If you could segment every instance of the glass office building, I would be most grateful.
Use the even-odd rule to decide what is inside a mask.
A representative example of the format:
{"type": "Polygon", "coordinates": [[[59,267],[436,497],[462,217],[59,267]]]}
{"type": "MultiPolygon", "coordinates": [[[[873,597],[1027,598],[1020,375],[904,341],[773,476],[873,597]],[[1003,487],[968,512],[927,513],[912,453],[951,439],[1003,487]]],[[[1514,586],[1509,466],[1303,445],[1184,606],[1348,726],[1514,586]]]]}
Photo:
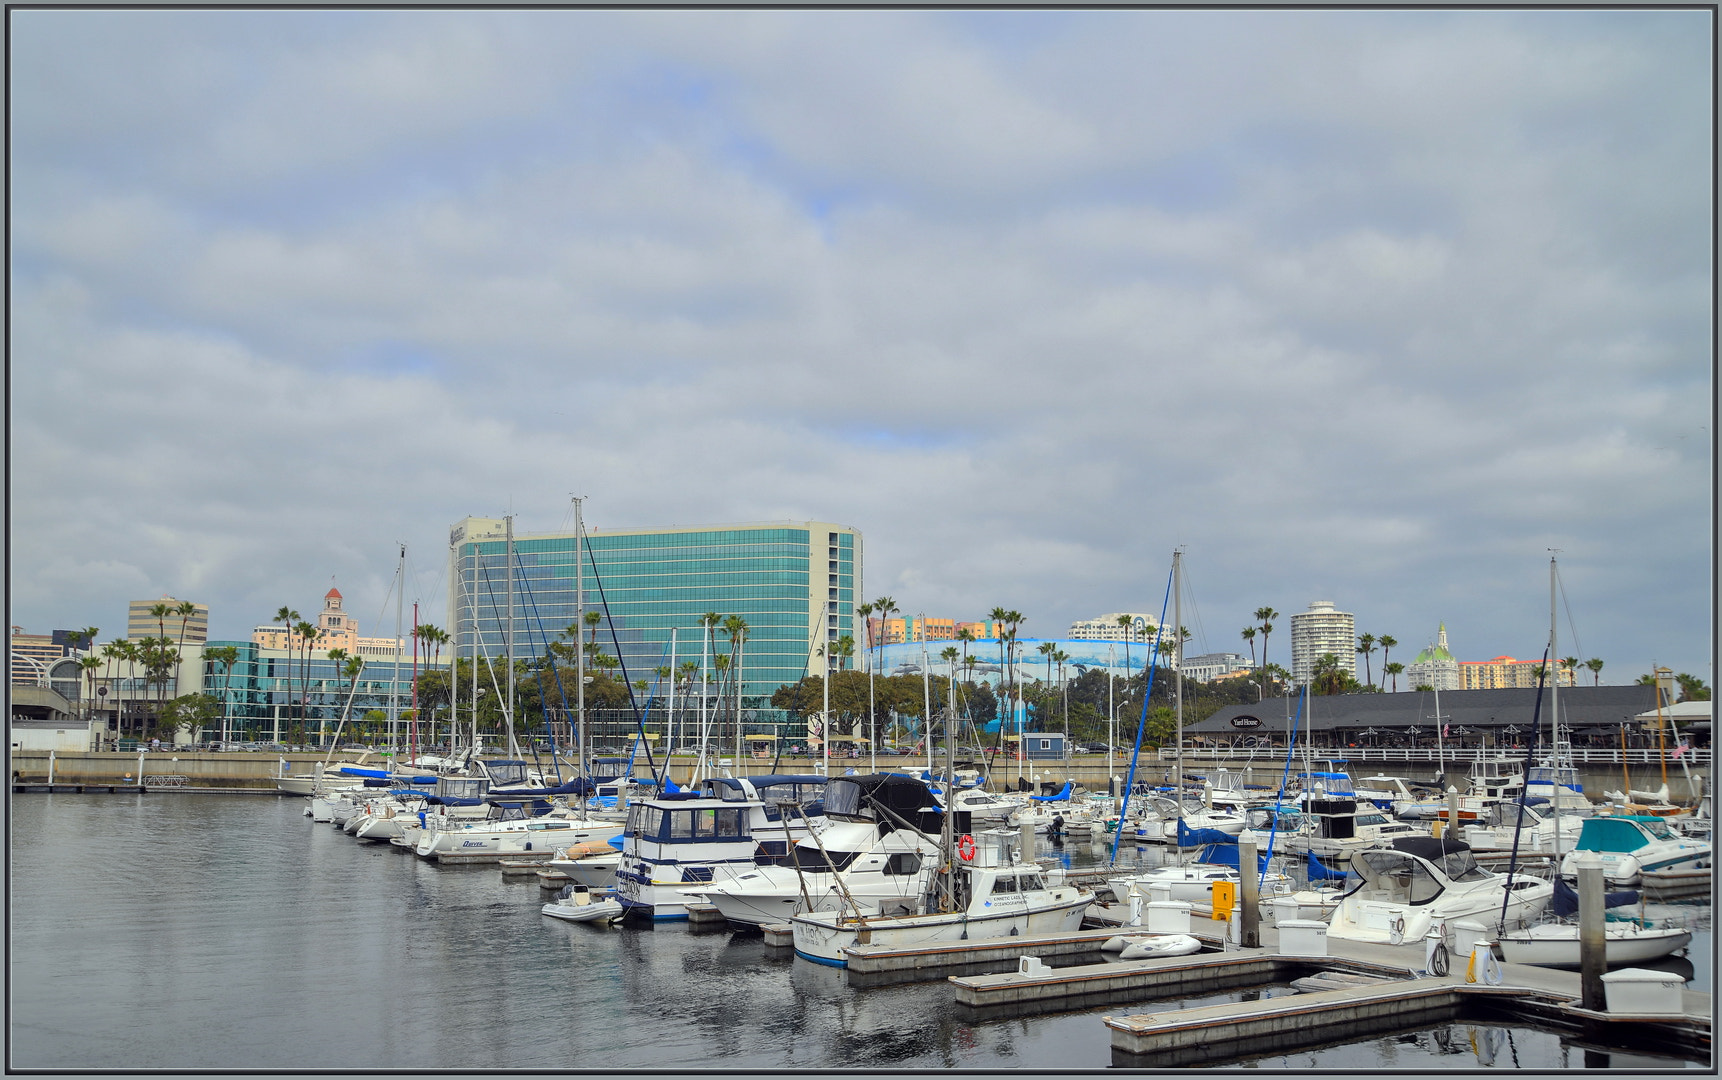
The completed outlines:
{"type": "MultiPolygon", "coordinates": [[[[303,734],[297,741],[319,742],[319,735],[332,739],[343,711],[348,707],[349,681],[326,651],[312,650],[309,656],[262,648],[249,641],[210,641],[201,658],[203,690],[218,700],[228,719],[230,738],[237,740],[287,740],[290,733],[303,734]],[[207,649],[224,645],[234,646],[238,654],[231,672],[208,656],[207,649]]],[[[372,711],[381,711],[391,722],[412,707],[415,664],[409,652],[398,663],[392,658],[368,658],[352,694],[350,721],[362,718],[372,711]]],[[[420,675],[431,669],[427,657],[420,657],[415,668],[420,675]]],[[[447,667],[446,654],[440,666],[447,667]]]]}
{"type": "MultiPolygon", "coordinates": [[[[766,710],[773,691],[819,668],[818,644],[849,637],[861,645],[854,607],[861,582],[861,536],[855,529],[825,522],[778,522],[661,529],[587,531],[583,546],[584,611],[600,613],[597,642],[603,652],[620,658],[628,680],[655,682],[654,669],[702,662],[702,616],[740,617],[747,625],[739,653],[743,709],[766,710]]],[[[458,655],[504,656],[509,651],[508,612],[513,609],[512,652],[517,659],[545,656],[549,642],[571,640],[578,613],[575,533],[512,535],[507,520],[468,518],[451,528],[450,622],[458,655]]],[[[723,653],[730,653],[730,637],[720,624],[716,638],[723,653]]],[[[715,690],[716,673],[709,653],[704,660],[715,690]]]]}

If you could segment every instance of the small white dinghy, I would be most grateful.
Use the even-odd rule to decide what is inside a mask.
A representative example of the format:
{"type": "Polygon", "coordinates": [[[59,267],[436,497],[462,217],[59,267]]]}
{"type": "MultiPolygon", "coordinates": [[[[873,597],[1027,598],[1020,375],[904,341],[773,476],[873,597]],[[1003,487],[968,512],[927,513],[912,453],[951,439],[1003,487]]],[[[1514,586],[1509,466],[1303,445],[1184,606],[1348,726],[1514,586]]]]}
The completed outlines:
{"type": "Polygon", "coordinates": [[[612,896],[594,897],[589,887],[570,885],[564,889],[564,895],[542,906],[542,914],[567,921],[582,922],[606,921],[622,916],[624,909],[622,904],[612,896]]]}
{"type": "Polygon", "coordinates": [[[1200,940],[1190,935],[1182,934],[1130,934],[1110,936],[1101,946],[1102,952],[1118,952],[1120,960],[1131,960],[1155,957],[1188,955],[1200,951],[1202,947],[1200,940]]]}

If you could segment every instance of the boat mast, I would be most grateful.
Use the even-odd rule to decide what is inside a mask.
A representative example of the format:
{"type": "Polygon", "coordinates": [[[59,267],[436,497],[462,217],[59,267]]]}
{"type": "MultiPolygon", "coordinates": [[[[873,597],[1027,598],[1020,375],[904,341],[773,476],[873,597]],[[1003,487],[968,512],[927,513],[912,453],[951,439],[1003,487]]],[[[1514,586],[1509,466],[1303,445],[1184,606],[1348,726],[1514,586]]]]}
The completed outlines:
{"type": "MultiPolygon", "coordinates": [[[[932,744],[933,733],[932,728],[932,716],[930,708],[930,663],[926,646],[926,619],[923,611],[918,617],[922,656],[924,711],[923,715],[924,719],[923,727],[928,757],[928,771],[931,775],[934,766],[932,744]]],[[[950,794],[947,789],[947,801],[950,794]]]]}
{"type": "Polygon", "coordinates": [[[585,650],[582,638],[584,618],[583,567],[584,563],[582,505],[582,497],[573,497],[575,517],[576,609],[574,625],[576,629],[576,672],[577,700],[576,704],[577,746],[579,773],[583,779],[591,779],[588,764],[587,741],[584,706],[585,665],[584,659],[585,650]]]}
{"type": "Polygon", "coordinates": [[[513,710],[515,697],[514,644],[514,541],[512,524],[513,514],[505,517],[506,535],[506,556],[507,578],[506,592],[507,614],[504,624],[505,650],[507,673],[506,683],[507,689],[502,712],[503,722],[507,725],[509,756],[514,759],[520,756],[515,736],[513,710]]]}
{"type": "MultiPolygon", "coordinates": [[[[1561,833],[1562,771],[1559,764],[1558,671],[1557,569],[1555,556],[1551,552],[1550,565],[1550,626],[1548,664],[1551,676],[1550,687],[1550,707],[1551,745],[1556,767],[1553,771],[1555,781],[1551,794],[1553,833],[1552,837],[1554,866],[1558,869],[1561,857],[1561,833]]],[[[1521,799],[1528,793],[1528,784],[1521,791],[1521,799]]]]}
{"type": "Polygon", "coordinates": [[[1181,600],[1181,548],[1174,551],[1173,571],[1174,577],[1174,625],[1173,640],[1176,742],[1175,773],[1176,777],[1175,797],[1178,801],[1181,819],[1184,792],[1183,737],[1181,678],[1182,647],[1181,600]]]}
{"type": "Polygon", "coordinates": [[[402,662],[402,637],[404,606],[404,564],[406,547],[403,542],[400,546],[400,552],[396,578],[397,596],[397,618],[395,640],[395,655],[391,683],[390,706],[390,734],[389,743],[391,751],[396,749],[398,734],[399,712],[399,673],[402,662]]]}
{"type": "Polygon", "coordinates": [[[670,759],[675,746],[676,703],[675,694],[677,676],[677,628],[671,627],[668,702],[668,717],[666,723],[666,739],[664,777],[668,780],[670,759]]]}
{"type": "Polygon", "coordinates": [[[955,682],[953,678],[949,691],[945,730],[947,745],[947,757],[944,786],[945,796],[945,811],[942,822],[942,838],[943,850],[947,856],[944,860],[946,891],[946,910],[955,911],[960,909],[954,863],[949,857],[955,843],[954,816],[956,809],[955,772],[955,755],[956,737],[953,729],[956,718],[955,682]]]}
{"type": "Polygon", "coordinates": [[[829,752],[831,737],[829,684],[831,675],[827,641],[829,636],[827,629],[829,615],[827,610],[822,609],[819,627],[820,640],[816,650],[822,661],[821,681],[822,687],[822,706],[820,718],[821,750],[822,759],[820,774],[829,777],[830,759],[829,752]]]}

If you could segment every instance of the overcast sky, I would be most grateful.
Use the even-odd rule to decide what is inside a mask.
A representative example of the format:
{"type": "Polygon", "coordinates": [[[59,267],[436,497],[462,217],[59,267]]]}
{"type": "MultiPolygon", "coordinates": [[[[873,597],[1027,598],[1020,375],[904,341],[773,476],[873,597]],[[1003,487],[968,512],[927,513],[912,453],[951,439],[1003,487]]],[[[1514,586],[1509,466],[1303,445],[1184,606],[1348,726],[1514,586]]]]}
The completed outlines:
{"type": "Polygon", "coordinates": [[[1183,547],[1192,648],[1247,652],[1239,632],[1263,604],[1278,609],[1272,658],[1289,665],[1289,615],[1328,599],[1410,659],[1444,621],[1459,658],[1540,657],[1548,636],[1550,548],[1561,553],[1560,654],[1604,659],[1603,682],[1629,682],[1658,662],[1713,682],[1712,28],[1707,11],[12,11],[11,16],[10,622],[35,632],[94,625],[123,637],[126,602],[168,594],[210,605],[212,637],[243,638],[285,603],[309,615],[333,581],[367,634],[392,631],[397,544],[408,545],[407,603],[444,625],[447,526],[513,512],[520,534],[566,529],[578,493],[592,529],[788,519],[833,520],[863,531],[866,599],[890,593],[905,612],[973,619],[1000,605],[1024,612],[1023,636],[1062,636],[1072,619],[1161,608],[1174,548],[1183,547]]]}

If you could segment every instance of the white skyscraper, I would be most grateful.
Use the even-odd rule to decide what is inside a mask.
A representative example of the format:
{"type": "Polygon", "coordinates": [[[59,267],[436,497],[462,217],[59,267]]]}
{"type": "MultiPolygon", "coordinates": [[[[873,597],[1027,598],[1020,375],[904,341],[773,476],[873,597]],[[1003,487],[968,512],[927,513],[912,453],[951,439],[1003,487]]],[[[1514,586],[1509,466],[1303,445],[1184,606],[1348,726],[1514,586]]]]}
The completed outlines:
{"type": "Polygon", "coordinates": [[[1333,653],[1338,657],[1341,670],[1355,677],[1355,619],[1351,613],[1338,611],[1332,601],[1313,601],[1306,612],[1294,614],[1290,616],[1293,682],[1300,684],[1309,682],[1318,658],[1327,653],[1333,653]]]}

